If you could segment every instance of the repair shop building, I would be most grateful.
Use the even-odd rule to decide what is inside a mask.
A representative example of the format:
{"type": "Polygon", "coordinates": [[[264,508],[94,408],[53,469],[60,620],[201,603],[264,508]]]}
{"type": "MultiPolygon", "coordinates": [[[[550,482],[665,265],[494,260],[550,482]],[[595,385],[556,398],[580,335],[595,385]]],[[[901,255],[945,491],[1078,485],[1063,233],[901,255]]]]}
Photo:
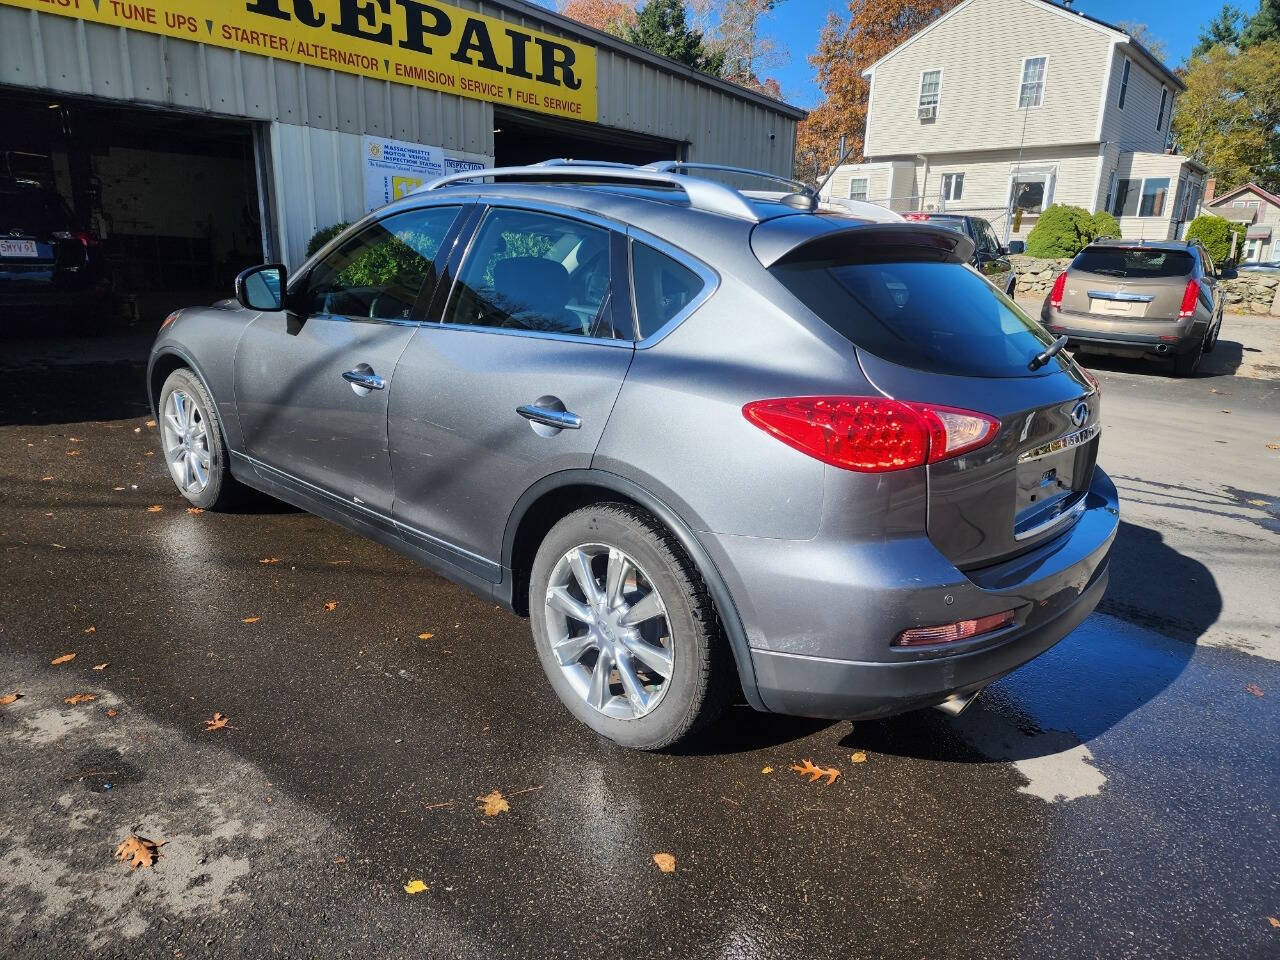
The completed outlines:
{"type": "Polygon", "coordinates": [[[109,245],[124,282],[144,290],[228,290],[229,277],[243,264],[278,259],[295,268],[315,230],[358,217],[437,173],[474,167],[528,163],[554,157],[642,162],[665,159],[718,162],[790,174],[799,109],[693,70],[521,0],[455,5],[417,0],[0,0],[0,177],[49,184],[77,219],[109,245]]]}

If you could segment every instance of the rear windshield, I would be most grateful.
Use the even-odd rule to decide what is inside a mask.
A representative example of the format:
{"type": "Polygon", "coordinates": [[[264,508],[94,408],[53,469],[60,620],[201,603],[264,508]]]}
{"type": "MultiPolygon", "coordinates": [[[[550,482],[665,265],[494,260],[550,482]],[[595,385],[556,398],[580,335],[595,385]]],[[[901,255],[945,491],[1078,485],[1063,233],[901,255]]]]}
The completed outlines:
{"type": "Polygon", "coordinates": [[[1190,274],[1194,267],[1194,259],[1188,252],[1157,249],[1102,248],[1085,249],[1073,261],[1072,268],[1080,271],[1123,278],[1138,279],[1185,276],[1190,274]]]}
{"type": "MultiPolygon", "coordinates": [[[[1053,341],[1043,329],[971,269],[958,263],[927,261],[850,263],[831,260],[810,260],[776,265],[769,271],[818,316],[857,347],[888,361],[921,370],[964,376],[1000,377],[1031,376],[1027,363],[1053,341]]],[[[1062,354],[1040,370],[1040,375],[1060,370],[1062,354]]]]}
{"type": "Polygon", "coordinates": [[[67,229],[67,218],[57,195],[34,190],[20,190],[13,192],[0,193],[0,233],[20,232],[44,237],[56,230],[67,229]]]}
{"type": "Polygon", "coordinates": [[[933,215],[913,215],[907,214],[906,219],[911,221],[926,222],[930,225],[944,228],[968,236],[963,218],[933,215]]]}

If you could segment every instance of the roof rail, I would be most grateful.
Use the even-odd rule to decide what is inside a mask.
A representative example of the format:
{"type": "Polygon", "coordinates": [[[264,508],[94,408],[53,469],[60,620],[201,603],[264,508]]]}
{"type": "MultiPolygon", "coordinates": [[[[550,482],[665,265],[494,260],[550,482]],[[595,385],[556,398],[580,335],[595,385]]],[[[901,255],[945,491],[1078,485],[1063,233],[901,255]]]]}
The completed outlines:
{"type": "Polygon", "coordinates": [[[575,178],[586,182],[648,185],[657,185],[683,190],[694,209],[725,215],[758,223],[760,218],[741,193],[725,185],[709,180],[650,167],[640,167],[599,162],[578,162],[567,160],[550,160],[535,165],[471,170],[442,176],[428,182],[413,192],[436,190],[455,183],[486,178],[497,180],[527,180],[575,178]]]}
{"type": "Polygon", "coordinates": [[[657,161],[638,169],[652,169],[666,172],[679,173],[686,170],[700,170],[721,172],[751,176],[792,187],[792,192],[798,192],[807,195],[817,194],[812,185],[796,179],[753,169],[713,163],[678,161],[657,161]]]}

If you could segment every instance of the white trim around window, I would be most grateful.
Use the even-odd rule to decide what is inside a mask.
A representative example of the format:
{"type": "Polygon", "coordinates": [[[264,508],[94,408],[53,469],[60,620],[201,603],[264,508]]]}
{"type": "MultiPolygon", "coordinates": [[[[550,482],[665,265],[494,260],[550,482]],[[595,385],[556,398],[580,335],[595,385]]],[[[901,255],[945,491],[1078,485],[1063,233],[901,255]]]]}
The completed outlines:
{"type": "Polygon", "coordinates": [[[941,194],[940,199],[945,202],[962,200],[965,174],[961,172],[947,172],[941,174],[941,194]]]}
{"type": "Polygon", "coordinates": [[[1017,110],[1043,107],[1047,86],[1048,60],[1047,55],[1034,55],[1023,58],[1015,102],[1017,110]],[[1037,86],[1035,102],[1023,105],[1023,89],[1028,85],[1027,74],[1028,64],[1039,60],[1041,64],[1039,79],[1030,82],[1037,86]]]}
{"type": "Polygon", "coordinates": [[[917,116],[919,119],[919,111],[931,105],[935,112],[935,119],[939,111],[943,81],[943,68],[932,68],[921,71],[917,116]],[[927,95],[925,89],[926,80],[931,75],[936,75],[936,90],[927,95]]]}

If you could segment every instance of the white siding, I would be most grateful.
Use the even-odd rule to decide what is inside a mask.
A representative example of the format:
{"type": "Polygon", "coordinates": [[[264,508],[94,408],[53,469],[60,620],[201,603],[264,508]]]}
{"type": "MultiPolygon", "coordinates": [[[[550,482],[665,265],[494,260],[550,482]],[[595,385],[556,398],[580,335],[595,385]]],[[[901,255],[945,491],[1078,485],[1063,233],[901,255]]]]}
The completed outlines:
{"type": "Polygon", "coordinates": [[[916,209],[918,200],[915,195],[913,163],[907,161],[897,161],[892,163],[848,164],[838,168],[824,192],[824,196],[848,198],[852,179],[867,179],[867,200],[900,211],[916,209]]]}
{"type": "Polygon", "coordinates": [[[1180,205],[1179,184],[1181,178],[1186,177],[1189,185],[1183,189],[1198,189],[1203,175],[1197,170],[1187,167],[1187,157],[1157,153],[1136,153],[1130,152],[1120,154],[1113,168],[1104,170],[1104,181],[1109,181],[1113,169],[1117,179],[1144,180],[1151,178],[1169,178],[1169,189],[1161,215],[1153,217],[1129,216],[1117,217],[1124,239],[1174,240],[1181,229],[1177,218],[1180,205]]]}
{"type": "Polygon", "coordinates": [[[1163,80],[1147,69],[1126,43],[1115,47],[1113,62],[1103,118],[1101,139],[1117,146],[1123,151],[1162,152],[1167,141],[1176,90],[1167,80],[1163,80]],[[1129,80],[1124,109],[1118,107],[1125,58],[1131,63],[1129,80]],[[1168,99],[1160,128],[1155,127],[1159,112],[1162,85],[1168,89],[1168,99]]]}
{"type": "Polygon", "coordinates": [[[981,143],[985,148],[1032,147],[1096,141],[1103,80],[1113,41],[1110,33],[1080,18],[1066,15],[1046,4],[1024,0],[969,0],[933,29],[924,32],[874,68],[874,101],[868,122],[866,155],[872,159],[906,154],[955,152],[981,143]],[[1047,74],[1042,106],[1022,110],[1017,107],[1024,57],[1047,57],[1047,74]],[[918,120],[917,109],[922,71],[943,70],[941,97],[935,122],[918,120]]]}

